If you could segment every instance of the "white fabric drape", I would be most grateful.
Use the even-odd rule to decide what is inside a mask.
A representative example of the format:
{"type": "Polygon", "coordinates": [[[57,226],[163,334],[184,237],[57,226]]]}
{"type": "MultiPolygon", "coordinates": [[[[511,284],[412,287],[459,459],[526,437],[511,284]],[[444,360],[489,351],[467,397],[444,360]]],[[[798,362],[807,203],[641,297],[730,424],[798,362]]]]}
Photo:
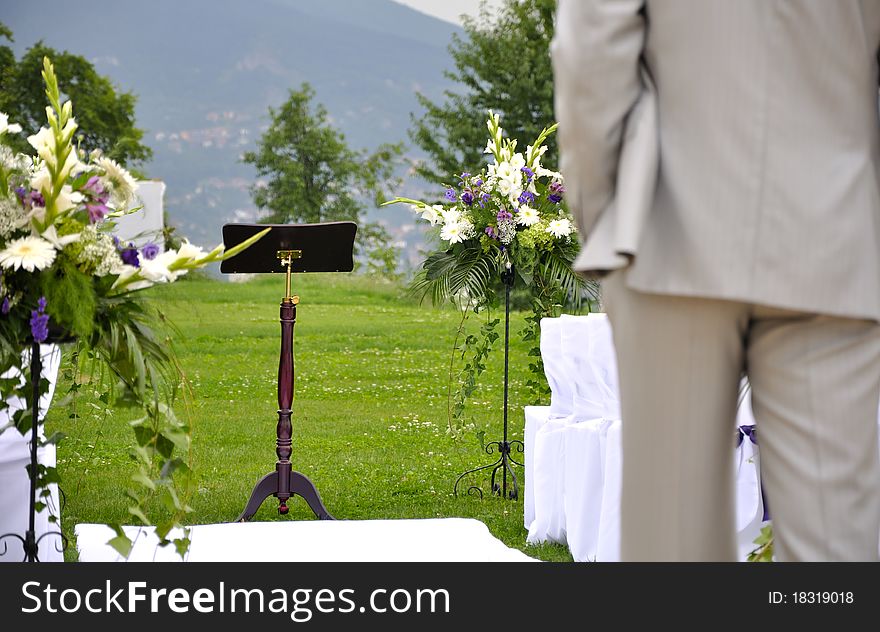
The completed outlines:
{"type": "MultiPolygon", "coordinates": [[[[29,521],[29,479],[25,468],[30,462],[30,434],[23,436],[13,426],[0,434],[0,535],[14,533],[24,537],[29,521]]],[[[60,348],[56,345],[41,345],[40,350],[43,367],[42,377],[49,379],[49,390],[40,400],[40,423],[44,420],[55,389],[56,379],[61,358],[60,348]]],[[[35,522],[35,534],[37,538],[46,533],[60,531],[60,508],[57,485],[52,483],[46,508],[37,514],[35,522]],[[55,525],[49,522],[49,515],[56,516],[59,520],[55,525]]],[[[60,537],[51,534],[40,541],[38,554],[40,561],[63,561],[60,537]]],[[[25,558],[21,542],[16,538],[5,538],[0,544],[0,562],[20,562],[25,558]]],[[[27,403],[18,397],[5,398],[10,407],[0,412],[0,427],[6,426],[12,413],[23,408],[27,403]]],[[[38,449],[38,463],[54,468],[56,462],[55,445],[48,445],[38,449]]],[[[30,351],[25,354],[25,366],[29,366],[30,351]]],[[[3,377],[14,377],[14,374],[7,374],[3,377]]],[[[39,433],[44,436],[42,426],[39,433]]]]}
{"type": "MultiPolygon", "coordinates": [[[[525,407],[525,503],[524,520],[528,543],[557,542],[567,545],[576,561],[619,561],[621,472],[622,468],[620,407],[615,354],[610,324],[604,313],[543,319],[541,323],[541,353],[551,390],[551,407],[525,407]]],[[[760,484],[758,447],[747,435],[736,445],[737,427],[755,425],[748,395],[739,409],[736,428],[731,428],[731,449],[735,449],[738,546],[740,558],[745,561],[762,526],[764,510],[760,484]]]]}

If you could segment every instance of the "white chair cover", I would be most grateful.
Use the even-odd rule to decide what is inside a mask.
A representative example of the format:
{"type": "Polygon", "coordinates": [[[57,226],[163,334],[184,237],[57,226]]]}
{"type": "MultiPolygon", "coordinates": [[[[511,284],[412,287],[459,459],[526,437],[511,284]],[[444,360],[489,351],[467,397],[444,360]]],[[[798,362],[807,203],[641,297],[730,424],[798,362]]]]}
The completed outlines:
{"type": "MultiPolygon", "coordinates": [[[[15,533],[24,536],[29,524],[29,493],[30,485],[26,467],[30,462],[30,435],[24,437],[12,426],[0,434],[0,525],[0,534],[15,533]]],[[[49,391],[40,399],[40,422],[44,419],[54,392],[61,355],[59,347],[55,345],[40,345],[43,366],[42,376],[49,380],[49,391]]],[[[57,485],[51,484],[47,508],[37,514],[35,522],[35,533],[37,538],[50,531],[60,531],[60,521],[54,524],[49,523],[49,515],[60,517],[57,485]]],[[[24,551],[21,542],[16,538],[5,538],[0,544],[0,562],[21,562],[24,558],[24,551]]],[[[63,554],[60,550],[60,538],[56,536],[47,536],[39,544],[39,557],[41,561],[63,561],[63,554]]],[[[12,413],[23,408],[27,404],[20,397],[6,399],[10,407],[0,412],[0,427],[6,426],[12,413]]],[[[56,461],[55,446],[49,445],[38,450],[38,462],[54,468],[56,461]]],[[[30,351],[25,354],[26,366],[29,361],[30,351]]]]}

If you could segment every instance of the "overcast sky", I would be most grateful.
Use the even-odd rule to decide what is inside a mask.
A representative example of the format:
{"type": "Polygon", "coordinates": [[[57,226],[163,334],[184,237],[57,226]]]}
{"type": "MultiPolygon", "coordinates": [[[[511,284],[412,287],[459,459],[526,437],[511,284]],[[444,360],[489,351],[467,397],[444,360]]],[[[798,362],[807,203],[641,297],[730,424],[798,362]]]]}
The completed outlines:
{"type": "MultiPolygon", "coordinates": [[[[480,0],[394,0],[398,3],[408,5],[422,12],[452,23],[461,24],[460,15],[465,14],[474,15],[478,14],[480,4],[480,0]]],[[[500,6],[503,0],[488,0],[489,6],[500,6]]]]}

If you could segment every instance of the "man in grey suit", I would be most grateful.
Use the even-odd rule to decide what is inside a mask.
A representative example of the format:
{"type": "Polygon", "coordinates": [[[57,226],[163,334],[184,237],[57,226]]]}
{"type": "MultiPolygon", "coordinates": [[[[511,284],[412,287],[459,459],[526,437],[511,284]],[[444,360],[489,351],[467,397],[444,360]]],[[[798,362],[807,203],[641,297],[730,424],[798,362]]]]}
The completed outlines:
{"type": "Polygon", "coordinates": [[[761,474],[773,522],[776,560],[877,560],[880,531],[880,459],[878,455],[878,403],[880,383],[880,126],[878,119],[878,50],[880,46],[880,2],[872,0],[559,0],[553,52],[562,164],[571,206],[586,242],[575,268],[603,278],[603,297],[613,328],[619,368],[623,426],[622,560],[735,560],[733,470],[735,411],[741,374],[749,375],[761,454],[761,474]]]}

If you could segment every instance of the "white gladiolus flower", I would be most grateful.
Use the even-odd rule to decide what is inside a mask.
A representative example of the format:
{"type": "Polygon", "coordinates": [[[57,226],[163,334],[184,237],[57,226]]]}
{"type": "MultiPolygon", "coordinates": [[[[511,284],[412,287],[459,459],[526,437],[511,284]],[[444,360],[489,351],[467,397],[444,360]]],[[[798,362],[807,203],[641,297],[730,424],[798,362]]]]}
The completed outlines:
{"type": "Polygon", "coordinates": [[[537,177],[548,177],[554,180],[561,182],[563,181],[563,177],[561,173],[544,168],[539,166],[535,169],[535,173],[537,177]]]}
{"type": "Polygon", "coordinates": [[[61,250],[66,246],[79,240],[81,233],[78,233],[61,236],[57,235],[57,229],[55,225],[50,225],[41,235],[42,238],[50,242],[56,249],[61,250]]]}
{"type": "Polygon", "coordinates": [[[30,185],[33,190],[43,193],[45,195],[49,190],[51,186],[51,176],[45,163],[40,163],[39,167],[34,172],[30,179],[30,185]]]}
{"type": "Polygon", "coordinates": [[[27,138],[28,143],[34,148],[42,159],[47,162],[54,162],[55,138],[51,129],[43,127],[35,134],[27,138]]]}
{"type": "Polygon", "coordinates": [[[571,234],[573,228],[570,220],[566,218],[552,220],[545,231],[555,236],[553,237],[560,238],[565,237],[571,234]]]}
{"type": "Polygon", "coordinates": [[[56,198],[56,206],[59,212],[64,212],[80,204],[84,199],[82,194],[74,191],[70,185],[64,185],[56,198]]]}
{"type": "Polygon", "coordinates": [[[521,153],[516,153],[511,157],[510,162],[511,167],[518,171],[522,169],[521,168],[526,166],[526,161],[521,153]]]}
{"type": "Polygon", "coordinates": [[[509,180],[512,184],[516,184],[521,180],[522,172],[510,162],[505,161],[497,165],[494,175],[500,179],[504,179],[509,180]]]}
{"type": "Polygon", "coordinates": [[[18,133],[22,131],[21,125],[16,124],[10,124],[8,121],[8,116],[6,113],[0,112],[0,135],[8,133],[18,133]]]}
{"type": "Polygon", "coordinates": [[[20,268],[30,272],[47,268],[53,263],[56,253],[54,246],[46,240],[39,237],[29,236],[12,241],[0,254],[0,264],[3,268],[16,270],[20,268]]]}
{"type": "Polygon", "coordinates": [[[516,216],[516,220],[518,224],[526,226],[531,226],[537,223],[540,219],[537,210],[526,205],[522,205],[518,210],[516,216]]]}
{"type": "Polygon", "coordinates": [[[187,240],[185,239],[177,252],[177,261],[188,261],[197,260],[203,258],[206,254],[202,248],[192,244],[187,240]]]}
{"type": "Polygon", "coordinates": [[[152,286],[153,282],[143,277],[142,272],[142,269],[128,264],[124,264],[113,271],[119,275],[112,287],[115,288],[124,284],[126,291],[134,291],[152,286]],[[142,277],[134,282],[127,282],[133,277],[137,275],[142,277]]]}
{"type": "Polygon", "coordinates": [[[547,146],[541,146],[536,150],[533,146],[529,145],[527,149],[526,155],[528,163],[534,163],[536,167],[539,166],[539,162],[534,161],[540,161],[540,158],[545,154],[548,149],[547,146]]]}
{"type": "Polygon", "coordinates": [[[452,207],[448,209],[444,208],[441,206],[435,205],[434,209],[440,214],[444,223],[449,224],[458,222],[461,218],[461,213],[457,207],[452,207]]]}
{"type": "Polygon", "coordinates": [[[172,250],[160,254],[151,260],[146,260],[141,263],[140,272],[144,278],[155,283],[173,282],[180,276],[186,274],[187,270],[170,270],[169,267],[174,263],[180,259],[179,253],[172,250]]]}
{"type": "Polygon", "coordinates": [[[496,152],[496,144],[494,140],[490,139],[491,140],[488,140],[486,148],[485,148],[483,153],[490,154],[495,154],[496,152]]]}
{"type": "Polygon", "coordinates": [[[438,204],[432,207],[425,206],[421,211],[421,218],[429,222],[433,226],[434,226],[441,222],[441,216],[440,212],[444,208],[438,204]]]}

